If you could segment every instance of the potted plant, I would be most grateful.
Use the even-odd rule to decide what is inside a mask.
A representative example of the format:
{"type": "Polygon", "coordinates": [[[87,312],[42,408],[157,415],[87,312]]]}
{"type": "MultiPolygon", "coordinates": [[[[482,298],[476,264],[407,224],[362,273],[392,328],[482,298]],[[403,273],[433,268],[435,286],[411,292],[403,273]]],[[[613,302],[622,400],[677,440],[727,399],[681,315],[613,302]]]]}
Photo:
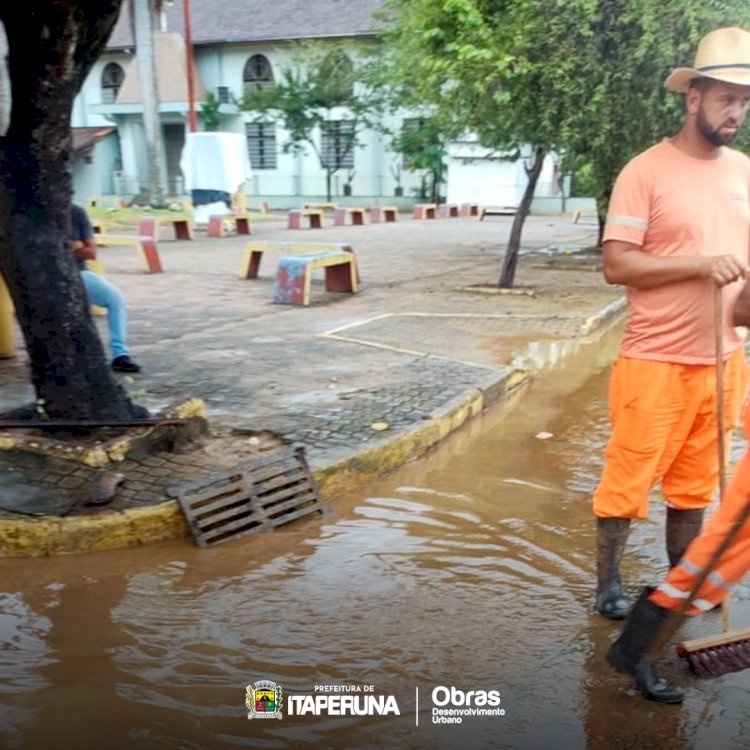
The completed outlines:
{"type": "Polygon", "coordinates": [[[403,196],[404,191],[401,183],[402,171],[402,167],[400,162],[396,162],[395,164],[390,167],[390,171],[395,181],[394,196],[399,197],[403,196]]]}
{"type": "Polygon", "coordinates": [[[352,196],[352,182],[356,173],[354,170],[347,170],[347,176],[346,181],[343,185],[343,192],[344,196],[352,196]]]}

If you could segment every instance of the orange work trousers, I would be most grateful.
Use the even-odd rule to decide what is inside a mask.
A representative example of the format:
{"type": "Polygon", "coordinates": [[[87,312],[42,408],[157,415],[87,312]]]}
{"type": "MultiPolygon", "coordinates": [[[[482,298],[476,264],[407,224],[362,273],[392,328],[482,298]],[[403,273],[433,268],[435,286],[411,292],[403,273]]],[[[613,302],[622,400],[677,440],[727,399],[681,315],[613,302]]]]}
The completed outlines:
{"type": "MultiPolygon", "coordinates": [[[[718,483],[716,384],[716,369],[714,365],[690,365],[620,357],[614,363],[609,392],[612,433],[605,454],[605,466],[593,499],[594,514],[599,517],[647,518],[649,492],[661,480],[663,497],[671,507],[680,510],[702,509],[710,504],[718,483]]],[[[724,416],[727,444],[738,419],[747,386],[747,368],[742,347],[728,357],[724,364],[724,416]]]]}
{"type": "MultiPolygon", "coordinates": [[[[747,505],[750,501],[750,451],[746,449],[736,469],[718,508],[710,517],[700,535],[691,542],[680,562],[670,570],[662,584],[651,594],[650,599],[657,605],[670,610],[679,610],[689,596],[699,575],[747,505]]],[[[719,559],[718,563],[697,592],[686,614],[693,615],[707,611],[720,604],[734,584],[738,583],[750,569],[750,520],[746,520],[731,544],[719,559]]],[[[746,434],[750,435],[750,409],[746,403],[743,418],[746,434]]]]}

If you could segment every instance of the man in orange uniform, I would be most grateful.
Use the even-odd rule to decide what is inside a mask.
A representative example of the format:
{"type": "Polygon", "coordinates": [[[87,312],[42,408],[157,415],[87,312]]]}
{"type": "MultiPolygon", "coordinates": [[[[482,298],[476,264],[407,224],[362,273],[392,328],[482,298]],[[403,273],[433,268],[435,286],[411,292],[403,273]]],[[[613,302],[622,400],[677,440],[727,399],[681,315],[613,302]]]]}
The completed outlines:
{"type": "MultiPolygon", "coordinates": [[[[622,619],[628,611],[619,576],[619,566],[631,519],[647,517],[649,491],[660,480],[667,505],[666,543],[670,566],[674,566],[700,531],[704,509],[710,503],[718,482],[714,300],[716,285],[722,288],[725,413],[727,417],[727,439],[737,419],[746,388],[746,369],[742,345],[745,332],[734,327],[750,322],[735,305],[747,272],[750,229],[750,159],[728,147],[744,121],[750,101],[750,32],[726,27],[707,34],[699,44],[694,68],[678,68],[666,79],[667,88],[685,94],[685,115],[681,131],[631,160],[618,178],[612,197],[604,237],[604,268],[607,281],[626,285],[630,316],[611,381],[612,432],[601,481],[593,497],[598,529],[598,580],[596,607],[607,618],[622,619]]],[[[680,702],[682,692],[663,682],[642,659],[658,623],[670,613],[642,595],[629,618],[628,628],[607,657],[616,668],[633,674],[641,691],[652,700],[680,702]]]]}

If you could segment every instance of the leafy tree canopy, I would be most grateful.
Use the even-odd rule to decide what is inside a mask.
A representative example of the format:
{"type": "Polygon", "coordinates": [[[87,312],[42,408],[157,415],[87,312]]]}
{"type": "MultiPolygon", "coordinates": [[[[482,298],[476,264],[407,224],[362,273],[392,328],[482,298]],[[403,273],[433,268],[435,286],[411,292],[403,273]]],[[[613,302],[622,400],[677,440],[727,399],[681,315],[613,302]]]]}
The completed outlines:
{"type": "Polygon", "coordinates": [[[241,102],[241,109],[257,113],[259,117],[271,115],[277,118],[288,134],[288,142],[284,144],[284,150],[296,153],[304,152],[309,148],[315,153],[326,172],[328,198],[331,198],[331,175],[348,164],[357,145],[359,134],[368,127],[379,127],[380,107],[376,89],[368,83],[370,77],[366,71],[370,63],[367,55],[356,55],[342,43],[317,43],[300,44],[294,52],[291,63],[281,68],[279,79],[274,85],[261,87],[247,87],[241,102]],[[330,132],[329,148],[322,148],[322,132],[330,132]],[[331,131],[332,124],[341,120],[346,125],[331,131]]]}
{"type": "MultiPolygon", "coordinates": [[[[448,139],[471,133],[486,147],[510,154],[529,144],[537,155],[553,150],[565,156],[568,168],[589,162],[602,214],[615,177],[627,160],[660,138],[677,129],[683,107],[680,98],[665,91],[662,83],[672,67],[692,64],[699,38],[712,29],[727,25],[750,26],[750,4],[742,0],[474,0],[387,0],[383,15],[386,27],[383,36],[387,57],[384,76],[399,106],[428,106],[448,139]]],[[[512,233],[505,263],[518,251],[520,225],[512,233]]],[[[522,227],[524,219],[532,196],[525,196],[516,218],[522,227]]],[[[512,285],[512,269],[501,278],[501,285],[512,285]]]]}

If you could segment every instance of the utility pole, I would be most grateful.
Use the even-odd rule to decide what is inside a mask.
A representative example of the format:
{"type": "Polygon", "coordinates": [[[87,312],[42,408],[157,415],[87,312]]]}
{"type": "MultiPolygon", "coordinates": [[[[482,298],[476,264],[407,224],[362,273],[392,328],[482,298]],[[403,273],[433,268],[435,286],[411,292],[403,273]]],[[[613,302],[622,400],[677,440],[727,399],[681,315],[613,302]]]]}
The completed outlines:
{"type": "Polygon", "coordinates": [[[196,132],[197,128],[197,120],[195,108],[194,85],[194,80],[193,71],[194,67],[191,25],[190,0],[183,0],[185,38],[186,50],[187,81],[188,95],[188,123],[190,132],[196,132]]]}

